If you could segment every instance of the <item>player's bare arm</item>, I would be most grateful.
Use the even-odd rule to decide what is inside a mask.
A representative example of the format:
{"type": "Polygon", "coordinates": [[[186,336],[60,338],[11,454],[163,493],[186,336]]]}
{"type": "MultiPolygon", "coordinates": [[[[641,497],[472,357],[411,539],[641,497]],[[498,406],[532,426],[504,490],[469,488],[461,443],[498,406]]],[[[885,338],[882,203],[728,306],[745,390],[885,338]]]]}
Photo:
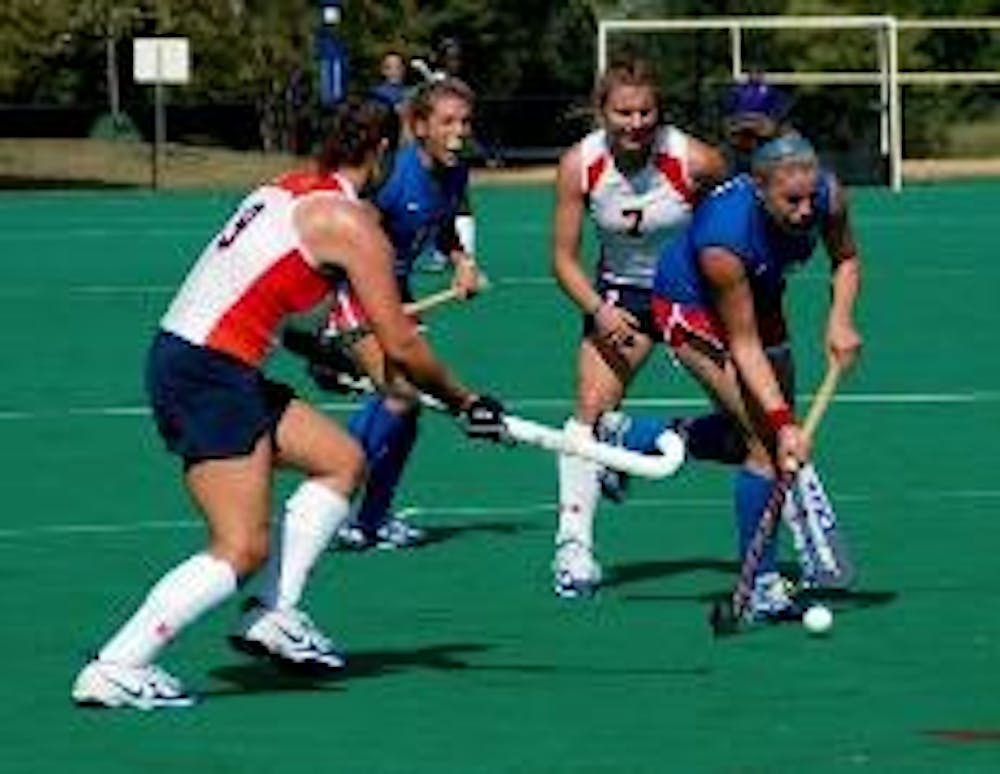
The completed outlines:
{"type": "Polygon", "coordinates": [[[561,158],[556,181],[557,200],[555,215],[552,266],[553,273],[566,294],[587,314],[593,314],[598,332],[614,345],[625,345],[631,338],[640,324],[630,312],[604,300],[594,288],[583,267],[580,253],[585,205],[581,184],[582,174],[580,145],[575,145],[561,158]]]}
{"type": "Polygon", "coordinates": [[[470,202],[465,192],[454,220],[445,226],[446,230],[445,241],[452,246],[447,254],[453,266],[452,287],[459,293],[459,297],[463,299],[474,296],[481,287],[482,277],[475,256],[475,223],[470,202]]]}
{"type": "Polygon", "coordinates": [[[472,394],[459,384],[435,356],[404,311],[392,270],[392,249],[374,214],[363,204],[324,197],[302,203],[296,211],[296,223],[305,245],[312,255],[322,263],[342,268],[347,274],[353,289],[370,320],[372,328],[388,359],[400,367],[415,384],[456,410],[470,402],[472,394]]]}
{"type": "Polygon", "coordinates": [[[854,310],[859,292],[861,271],[859,253],[850,223],[846,190],[835,179],[831,179],[831,194],[832,202],[830,214],[823,226],[822,234],[825,246],[831,262],[831,302],[826,333],[826,344],[828,355],[836,360],[842,369],[849,368],[857,360],[862,344],[862,338],[855,324],[854,310]]]}
{"type": "Polygon", "coordinates": [[[730,251],[719,247],[703,249],[699,259],[702,271],[714,293],[716,310],[727,331],[731,355],[742,380],[777,432],[779,458],[803,461],[808,457],[808,442],[797,426],[789,421],[788,404],[759,337],[752,291],[741,261],[730,251]]]}

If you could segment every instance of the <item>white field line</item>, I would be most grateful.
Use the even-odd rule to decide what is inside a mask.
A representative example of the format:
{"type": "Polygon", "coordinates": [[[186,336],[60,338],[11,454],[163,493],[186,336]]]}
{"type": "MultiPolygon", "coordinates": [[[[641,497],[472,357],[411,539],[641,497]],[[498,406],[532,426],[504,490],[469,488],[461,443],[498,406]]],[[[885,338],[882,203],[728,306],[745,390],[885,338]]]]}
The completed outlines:
{"type": "MultiPolygon", "coordinates": [[[[994,403],[1000,401],[1000,391],[978,391],[963,393],[845,393],[835,396],[834,402],[845,404],[876,405],[957,405],[984,403],[994,403]]],[[[147,406],[126,406],[86,407],[57,407],[23,410],[14,409],[0,410],[0,421],[17,421],[73,417],[91,418],[96,417],[120,418],[125,417],[144,417],[150,414],[147,406]]],[[[701,397],[686,398],[632,398],[625,401],[626,407],[645,408],[695,408],[707,406],[709,402],[701,397]]],[[[558,408],[569,407],[573,398],[528,397],[524,398],[510,398],[505,402],[512,410],[558,408]]],[[[352,411],[358,404],[354,401],[320,402],[320,408],[334,412],[352,411]]],[[[812,399],[812,395],[800,395],[799,400],[807,402],[812,399]]]]}
{"type": "MultiPolygon", "coordinates": [[[[168,295],[176,292],[177,285],[166,285],[137,283],[120,285],[108,284],[83,284],[60,287],[33,285],[0,287],[0,297],[31,297],[43,295],[50,297],[55,293],[65,293],[69,295],[97,297],[110,296],[127,296],[168,295]]],[[[992,276],[992,268],[980,266],[919,266],[906,268],[907,279],[953,277],[992,276]]],[[[553,277],[543,274],[490,277],[495,286],[517,287],[555,287],[556,283],[553,277]]],[[[820,270],[810,270],[794,275],[793,279],[809,282],[826,282],[829,278],[828,272],[820,270]]],[[[897,273],[895,266],[882,269],[872,268],[865,270],[868,276],[893,276],[897,273]]]]}
{"type": "MultiPolygon", "coordinates": [[[[200,529],[204,526],[202,521],[193,517],[189,519],[140,521],[121,524],[60,524],[0,529],[0,540],[14,540],[23,538],[119,534],[200,529]]],[[[965,501],[988,501],[1000,500],[1000,489],[976,490],[932,490],[888,493],[881,495],[849,494],[837,495],[837,503],[875,503],[890,496],[896,501],[916,502],[965,501]]],[[[490,517],[553,513],[558,505],[554,501],[516,505],[484,506],[411,506],[402,510],[406,517],[412,517],[427,513],[446,516],[465,517],[490,517]]],[[[637,498],[628,500],[628,507],[639,510],[649,510],[663,508],[713,508],[728,507],[731,503],[730,498],[637,498]]]]}

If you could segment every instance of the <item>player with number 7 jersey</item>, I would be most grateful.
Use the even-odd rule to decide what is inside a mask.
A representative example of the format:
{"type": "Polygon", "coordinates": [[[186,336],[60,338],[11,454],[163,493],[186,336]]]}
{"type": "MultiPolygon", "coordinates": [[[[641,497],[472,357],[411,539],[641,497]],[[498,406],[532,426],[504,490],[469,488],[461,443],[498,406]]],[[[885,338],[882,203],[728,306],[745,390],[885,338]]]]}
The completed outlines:
{"type": "MultiPolygon", "coordinates": [[[[600,441],[615,426],[616,410],[631,379],[646,359],[658,334],[651,314],[651,290],[658,254],[689,220],[698,199],[725,176],[726,165],[721,152],[675,127],[662,123],[662,101],[652,66],[643,60],[629,59],[612,64],[596,84],[594,103],[601,125],[564,153],[558,169],[552,270],[562,288],[584,314],[583,335],[578,352],[576,409],[565,425],[567,435],[590,438],[597,432],[600,441]],[[580,260],[583,225],[587,217],[595,224],[600,250],[595,281],[591,281],[580,260]]],[[[620,490],[609,472],[579,458],[562,455],[559,461],[559,509],[554,568],[555,593],[564,597],[590,596],[600,582],[600,568],[594,556],[593,521],[600,489],[614,497],[620,490]]]]}

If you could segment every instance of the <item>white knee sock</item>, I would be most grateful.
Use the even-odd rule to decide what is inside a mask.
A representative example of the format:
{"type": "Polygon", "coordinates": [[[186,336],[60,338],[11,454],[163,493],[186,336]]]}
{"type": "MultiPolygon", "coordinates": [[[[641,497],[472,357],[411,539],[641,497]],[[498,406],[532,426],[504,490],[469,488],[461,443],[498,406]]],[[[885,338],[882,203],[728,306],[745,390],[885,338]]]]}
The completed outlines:
{"type": "Polygon", "coordinates": [[[236,589],[237,575],[230,564],[207,553],[200,553],[191,557],[170,571],[155,584],[140,607],[102,649],[99,654],[100,660],[131,666],[142,666],[151,662],[162,648],[186,626],[233,594],[236,589]]]}
{"type": "MultiPolygon", "coordinates": [[[[558,526],[555,540],[557,545],[570,540],[578,542],[591,551],[593,544],[593,523],[599,491],[598,476],[599,465],[579,457],[562,454],[558,456],[559,484],[559,503],[558,526]]],[[[565,424],[564,430],[568,437],[593,438],[593,431],[589,425],[571,417],[565,424]]]]}
{"type": "Polygon", "coordinates": [[[264,605],[273,608],[294,608],[300,600],[309,572],[339,526],[349,515],[350,503],[344,496],[315,481],[305,481],[287,501],[281,527],[280,544],[271,550],[264,576],[264,588],[261,595],[264,605]]]}

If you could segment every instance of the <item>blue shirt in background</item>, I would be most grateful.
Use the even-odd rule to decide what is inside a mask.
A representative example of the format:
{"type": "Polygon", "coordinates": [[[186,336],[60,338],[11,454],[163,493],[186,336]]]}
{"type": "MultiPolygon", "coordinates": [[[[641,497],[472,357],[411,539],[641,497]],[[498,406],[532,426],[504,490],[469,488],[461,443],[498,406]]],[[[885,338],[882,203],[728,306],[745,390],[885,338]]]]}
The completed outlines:
{"type": "Polygon", "coordinates": [[[451,225],[462,206],[468,183],[469,169],[465,164],[433,170],[425,166],[417,143],[408,143],[396,153],[389,178],[375,194],[374,202],[382,214],[384,227],[395,249],[395,274],[404,286],[417,257],[432,244],[437,244],[443,228],[451,232],[451,225]]]}

